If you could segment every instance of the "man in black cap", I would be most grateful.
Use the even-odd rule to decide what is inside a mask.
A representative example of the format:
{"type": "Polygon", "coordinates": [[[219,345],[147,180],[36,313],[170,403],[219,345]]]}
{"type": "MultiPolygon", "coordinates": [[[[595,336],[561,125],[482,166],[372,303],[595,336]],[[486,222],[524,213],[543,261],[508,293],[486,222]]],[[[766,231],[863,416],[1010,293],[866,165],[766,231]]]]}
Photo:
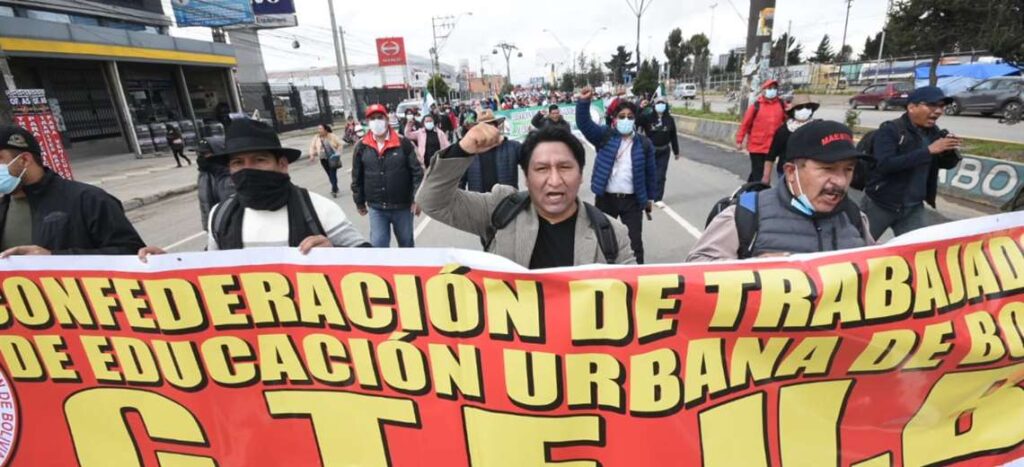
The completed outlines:
{"type": "Polygon", "coordinates": [[[907,111],[898,119],[883,123],[873,136],[872,152],[878,164],[868,175],[864,191],[866,195],[861,206],[870,219],[873,238],[879,238],[890,226],[896,236],[927,226],[924,203],[935,207],[938,170],[955,168],[961,159],[958,150],[962,143],[960,139],[937,127],[937,121],[944,113],[945,107],[952,101],[939,87],[927,86],[914,90],[908,97],[907,111]]]}
{"type": "Polygon", "coordinates": [[[108,255],[132,254],[144,246],[144,242],[126,217],[121,202],[98,187],[64,179],[43,165],[40,145],[30,132],[17,126],[3,125],[0,129],[0,202],[0,250],[3,258],[15,255],[108,255]]]}
{"type": "Polygon", "coordinates": [[[875,244],[869,232],[867,218],[846,195],[859,158],[869,158],[854,147],[852,131],[841,123],[829,121],[813,121],[795,131],[788,142],[786,161],[784,165],[784,182],[760,192],[747,192],[740,195],[735,205],[728,207],[713,219],[686,259],[691,262],[729,260],[849,249],[875,244]]]}
{"type": "MultiPolygon", "coordinates": [[[[215,206],[209,214],[207,250],[221,250],[279,246],[298,247],[301,253],[306,254],[313,248],[367,246],[365,239],[353,226],[339,206],[330,200],[293,184],[288,173],[289,164],[300,158],[301,151],[283,147],[273,128],[262,122],[249,119],[235,119],[226,131],[224,152],[211,156],[211,162],[227,165],[236,192],[233,196],[215,206]]],[[[165,253],[158,248],[148,247],[137,252],[143,261],[147,255],[165,253]]]]}
{"type": "Polygon", "coordinates": [[[226,200],[234,194],[234,187],[231,181],[229,170],[224,164],[215,162],[212,158],[224,151],[224,137],[210,137],[200,141],[196,150],[196,159],[198,168],[197,191],[201,214],[201,223],[203,230],[207,229],[209,222],[209,214],[213,207],[226,200]]]}

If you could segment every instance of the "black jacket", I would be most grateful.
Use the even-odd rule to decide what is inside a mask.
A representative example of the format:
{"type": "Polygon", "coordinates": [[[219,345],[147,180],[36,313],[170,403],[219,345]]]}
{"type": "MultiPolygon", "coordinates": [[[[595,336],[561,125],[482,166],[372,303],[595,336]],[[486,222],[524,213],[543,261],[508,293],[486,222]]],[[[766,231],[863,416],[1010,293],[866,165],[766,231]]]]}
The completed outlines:
{"type": "Polygon", "coordinates": [[[358,208],[369,206],[376,209],[398,209],[409,208],[414,201],[414,197],[423,177],[423,170],[412,143],[392,130],[382,155],[379,153],[371,131],[355,146],[353,157],[352,186],[353,198],[358,208]]]}
{"type": "MultiPolygon", "coordinates": [[[[99,188],[79,182],[65,180],[47,168],[43,178],[37,184],[23,186],[29,202],[32,218],[32,243],[60,255],[135,255],[145,244],[127,218],[120,201],[99,188]]],[[[0,226],[4,226],[11,197],[5,196],[0,201],[0,226]]]]}
{"type": "Polygon", "coordinates": [[[679,155],[679,149],[678,136],[674,119],[667,110],[659,115],[652,109],[648,112],[642,112],[639,122],[638,122],[644,133],[651,141],[655,148],[664,148],[670,145],[673,154],[679,155]]]}
{"type": "Polygon", "coordinates": [[[900,117],[900,125],[894,121],[884,122],[874,136],[873,151],[877,164],[871,172],[864,192],[876,203],[888,209],[900,211],[904,206],[905,192],[920,192],[923,187],[924,201],[935,208],[938,173],[940,169],[953,169],[962,159],[954,150],[933,156],[927,148],[929,142],[938,139],[939,128],[922,129],[915,127],[906,113],[900,117]],[[909,186],[916,171],[927,171],[925,187],[909,186]]]}
{"type": "Polygon", "coordinates": [[[539,111],[532,119],[531,122],[532,126],[539,130],[547,127],[552,126],[564,129],[571,132],[571,125],[563,118],[556,122],[539,111]]]}

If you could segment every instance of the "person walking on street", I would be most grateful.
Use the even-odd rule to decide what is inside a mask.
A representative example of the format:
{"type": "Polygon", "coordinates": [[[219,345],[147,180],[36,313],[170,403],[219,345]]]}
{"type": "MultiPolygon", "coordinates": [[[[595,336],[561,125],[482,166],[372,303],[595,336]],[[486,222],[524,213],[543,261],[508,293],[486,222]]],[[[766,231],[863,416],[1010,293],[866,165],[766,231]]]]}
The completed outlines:
{"type": "Polygon", "coordinates": [[[386,112],[383,106],[375,104],[367,107],[366,116],[369,122],[370,131],[355,147],[353,156],[352,185],[353,197],[360,215],[370,215],[370,241],[374,247],[387,248],[391,243],[392,229],[401,248],[414,248],[413,217],[421,212],[413,199],[423,178],[423,168],[419,161],[415,147],[408,139],[402,137],[387,125],[386,112]]]}
{"type": "Polygon", "coordinates": [[[591,182],[591,191],[595,194],[597,207],[614,218],[619,218],[628,228],[632,249],[638,263],[644,264],[644,249],[642,235],[644,211],[649,217],[653,204],[653,199],[658,187],[657,172],[654,149],[649,139],[636,133],[637,106],[624,99],[617,99],[611,110],[613,119],[609,127],[593,123],[589,108],[595,91],[588,85],[582,91],[576,107],[576,125],[597,152],[591,182]]]}
{"type": "Polygon", "coordinates": [[[100,188],[79,182],[64,179],[43,165],[41,147],[31,132],[14,125],[0,125],[0,201],[0,258],[19,255],[119,255],[132,254],[146,245],[126,216],[120,201],[100,188]]]}
{"type": "Polygon", "coordinates": [[[653,110],[641,118],[640,125],[644,133],[651,141],[654,146],[658,185],[652,197],[658,207],[664,207],[663,198],[666,186],[668,166],[671,154],[678,160],[680,155],[678,136],[674,119],[670,114],[668,104],[665,99],[658,99],[654,105],[653,110]]]}
{"type": "Polygon", "coordinates": [[[847,195],[858,159],[870,158],[854,147],[852,131],[842,123],[819,120],[806,124],[794,132],[788,144],[782,182],[762,191],[746,191],[731,205],[714,217],[687,257],[686,262],[720,261],[841,250],[873,245],[876,241],[871,237],[868,218],[847,195]]]}
{"type": "Polygon", "coordinates": [[[185,143],[183,135],[177,127],[168,124],[166,127],[166,135],[167,143],[171,150],[177,164],[178,169],[182,167],[180,158],[184,159],[188,165],[192,164],[191,160],[184,154],[185,147],[185,143]]]}
{"type": "Polygon", "coordinates": [[[786,161],[787,144],[790,136],[799,128],[812,121],[813,115],[821,104],[813,101],[808,95],[797,95],[791,103],[786,113],[789,118],[775,131],[765,165],[766,179],[770,182],[772,178],[771,173],[774,165],[777,169],[777,175],[781,176],[784,172],[783,168],[786,161]]]}
{"type": "Polygon", "coordinates": [[[532,126],[537,129],[542,129],[551,126],[558,127],[571,132],[571,126],[567,121],[563,119],[558,105],[554,104],[549,105],[547,115],[544,114],[543,111],[538,111],[531,121],[532,126]]]}
{"type": "Polygon", "coordinates": [[[748,108],[736,135],[736,149],[742,151],[744,147],[744,139],[750,156],[751,170],[747,182],[761,181],[768,184],[770,180],[765,169],[766,162],[774,134],[786,119],[784,104],[778,95],[778,82],[774,80],[767,80],[762,87],[760,97],[748,108]]]}
{"type": "MultiPolygon", "coordinates": [[[[522,145],[519,141],[511,140],[502,134],[501,141],[498,145],[480,153],[477,157],[473,158],[464,176],[464,186],[471,191],[481,193],[490,193],[495,185],[506,185],[517,189],[519,185],[519,161],[522,145]]],[[[504,117],[495,117],[492,111],[486,110],[480,114],[479,121],[471,126],[486,125],[494,127],[501,133],[505,121],[504,117]]]]}
{"type": "Polygon", "coordinates": [[[927,226],[925,203],[935,208],[938,173],[940,169],[951,169],[957,166],[961,159],[959,152],[963,140],[937,127],[937,120],[944,115],[945,108],[952,100],[939,87],[927,86],[916,89],[910,93],[906,112],[899,118],[882,124],[873,137],[872,150],[877,163],[867,178],[861,207],[870,219],[872,234],[877,240],[890,227],[896,236],[927,226]]]}
{"type": "Polygon", "coordinates": [[[343,143],[333,132],[332,127],[327,124],[321,124],[318,128],[318,133],[314,135],[309,147],[309,158],[310,162],[319,161],[327,175],[331,186],[331,193],[332,197],[337,198],[339,192],[337,171],[343,166],[341,155],[341,150],[343,143]]]}
{"type": "Polygon", "coordinates": [[[425,176],[423,186],[416,198],[430,217],[455,228],[482,237],[485,251],[504,257],[522,266],[534,269],[605,263],[612,264],[635,264],[627,229],[619,222],[578,198],[579,189],[582,183],[585,152],[582,144],[572,133],[556,127],[548,127],[530,133],[523,143],[520,165],[526,179],[527,191],[521,192],[508,185],[495,185],[489,193],[477,193],[458,189],[458,182],[474,159],[503,143],[504,138],[495,126],[483,124],[473,127],[460,142],[440,152],[425,176]]]}
{"type": "MultiPolygon", "coordinates": [[[[405,128],[405,137],[415,143],[417,156],[424,169],[428,168],[434,154],[448,147],[450,143],[446,134],[436,123],[433,116],[427,115],[423,121],[423,128],[418,129],[414,129],[413,125],[407,124],[405,128]]],[[[448,120],[447,117],[441,116],[441,121],[448,120]]]]}
{"type": "MultiPolygon", "coordinates": [[[[271,126],[258,120],[236,118],[226,132],[224,151],[211,157],[211,162],[227,165],[236,194],[219,203],[211,210],[207,230],[207,251],[244,249],[259,247],[297,247],[302,254],[307,254],[314,248],[369,246],[364,238],[347,218],[340,207],[328,198],[295,185],[289,175],[289,165],[301,157],[301,150],[282,147],[279,137],[271,126]]],[[[149,255],[166,254],[161,248],[147,247],[138,251],[139,257],[144,263],[149,255]]]]}
{"type": "Polygon", "coordinates": [[[230,173],[226,165],[217,162],[213,157],[224,152],[224,137],[210,137],[199,142],[196,151],[196,163],[198,168],[197,191],[201,215],[201,225],[204,232],[209,226],[209,214],[213,207],[231,197],[235,191],[230,177],[230,173]]]}

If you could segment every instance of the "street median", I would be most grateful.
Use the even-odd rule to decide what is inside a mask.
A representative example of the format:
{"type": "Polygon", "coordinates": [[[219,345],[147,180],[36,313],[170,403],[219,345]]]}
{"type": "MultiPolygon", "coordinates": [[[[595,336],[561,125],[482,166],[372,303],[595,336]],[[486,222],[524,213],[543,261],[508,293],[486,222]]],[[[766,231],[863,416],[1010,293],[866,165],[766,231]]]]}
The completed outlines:
{"type": "MultiPolygon", "coordinates": [[[[1024,184],[1024,163],[970,154],[964,154],[962,162],[954,169],[940,171],[938,182],[940,193],[948,197],[965,200],[995,208],[999,208],[1012,199],[1024,184]]],[[[734,146],[738,123],[685,116],[674,115],[678,131],[683,134],[714,143],[734,146]]]]}

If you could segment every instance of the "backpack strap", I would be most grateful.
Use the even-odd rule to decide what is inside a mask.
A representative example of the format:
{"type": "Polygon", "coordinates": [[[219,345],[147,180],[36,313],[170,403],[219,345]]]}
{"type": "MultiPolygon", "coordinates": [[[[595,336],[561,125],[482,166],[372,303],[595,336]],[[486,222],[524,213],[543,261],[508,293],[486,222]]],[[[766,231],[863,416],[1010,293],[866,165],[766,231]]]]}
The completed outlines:
{"type": "Polygon", "coordinates": [[[862,238],[867,236],[862,216],[862,212],[858,206],[847,197],[842,204],[842,208],[845,214],[852,225],[856,227],[862,238]]]}
{"type": "Polygon", "coordinates": [[[234,194],[215,206],[214,215],[211,224],[213,230],[212,234],[217,244],[218,248],[222,249],[231,248],[229,245],[231,241],[228,237],[229,224],[235,212],[241,207],[234,194]]]}
{"type": "Polygon", "coordinates": [[[586,212],[592,228],[596,234],[600,250],[605,258],[607,264],[616,264],[619,252],[617,239],[613,228],[607,216],[596,207],[589,203],[583,202],[586,212]]]}
{"type": "Polygon", "coordinates": [[[327,234],[321,223],[314,207],[309,193],[306,189],[293,185],[293,189],[298,197],[302,210],[303,219],[310,231],[316,235],[322,235],[326,236],[327,234]]]}
{"type": "Polygon", "coordinates": [[[736,204],[735,213],[735,223],[739,240],[738,259],[747,259],[751,257],[754,244],[756,240],[759,227],[758,202],[759,191],[749,191],[740,194],[736,204]]]}
{"type": "Polygon", "coordinates": [[[490,222],[487,228],[483,241],[484,251],[488,251],[492,243],[497,232],[507,226],[520,212],[524,210],[530,201],[529,193],[526,191],[522,191],[508,195],[502,199],[492,212],[490,222]]]}

